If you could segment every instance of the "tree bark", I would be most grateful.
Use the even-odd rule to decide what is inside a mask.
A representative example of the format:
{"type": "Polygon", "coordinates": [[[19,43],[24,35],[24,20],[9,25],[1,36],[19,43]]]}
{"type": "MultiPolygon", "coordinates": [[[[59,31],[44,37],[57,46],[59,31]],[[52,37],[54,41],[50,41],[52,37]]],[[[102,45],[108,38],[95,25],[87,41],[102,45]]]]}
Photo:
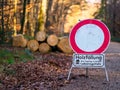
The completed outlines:
{"type": "Polygon", "coordinates": [[[23,32],[25,20],[26,8],[27,0],[24,0],[23,5],[23,13],[21,23],[21,28],[20,33],[23,34],[23,32]]]}
{"type": "Polygon", "coordinates": [[[2,5],[1,3],[2,7],[1,10],[2,8],[2,13],[1,11],[2,15],[1,22],[2,26],[1,35],[1,41],[3,44],[4,40],[4,0],[2,0],[2,5]]]}
{"type": "Polygon", "coordinates": [[[51,14],[51,9],[53,1],[54,0],[48,0],[47,5],[46,16],[47,16],[46,19],[45,27],[48,27],[49,26],[51,22],[50,21],[49,15],[51,14]]]}
{"type": "Polygon", "coordinates": [[[15,2],[14,5],[15,5],[14,12],[14,36],[18,35],[17,34],[16,26],[17,20],[16,21],[17,16],[16,18],[17,8],[17,0],[13,1],[15,2]]]}

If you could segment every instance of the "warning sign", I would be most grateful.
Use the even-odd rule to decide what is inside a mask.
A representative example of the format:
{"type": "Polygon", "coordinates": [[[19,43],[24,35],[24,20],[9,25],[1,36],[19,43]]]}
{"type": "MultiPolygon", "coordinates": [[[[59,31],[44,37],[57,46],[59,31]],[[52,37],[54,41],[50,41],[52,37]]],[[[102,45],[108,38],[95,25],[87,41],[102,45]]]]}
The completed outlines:
{"type": "Polygon", "coordinates": [[[87,68],[86,69],[86,76],[87,74],[87,69],[90,68],[104,68],[105,70],[106,77],[107,81],[109,81],[108,76],[108,75],[105,64],[105,55],[103,53],[107,48],[109,46],[110,40],[110,34],[109,30],[106,25],[102,22],[98,20],[94,19],[87,19],[82,21],[81,21],[75,25],[72,29],[69,37],[69,41],[72,48],[75,53],[73,55],[73,60],[71,68],[70,68],[67,80],[69,80],[70,74],[73,67],[87,68]]]}
{"type": "Polygon", "coordinates": [[[89,68],[87,67],[91,68],[98,67],[103,67],[101,68],[105,67],[105,63],[104,54],[95,54],[97,55],[93,54],[95,55],[91,54],[92,55],[88,54],[85,55],[81,54],[74,54],[73,57],[73,65],[76,67],[82,67],[89,68]]]}

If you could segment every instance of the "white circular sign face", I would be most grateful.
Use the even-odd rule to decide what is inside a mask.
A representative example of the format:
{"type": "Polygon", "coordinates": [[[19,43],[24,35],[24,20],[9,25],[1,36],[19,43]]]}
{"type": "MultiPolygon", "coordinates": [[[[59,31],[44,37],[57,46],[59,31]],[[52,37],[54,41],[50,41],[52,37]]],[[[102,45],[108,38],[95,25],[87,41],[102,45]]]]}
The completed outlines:
{"type": "Polygon", "coordinates": [[[110,34],[109,30],[106,25],[102,22],[98,20],[94,19],[87,19],[82,21],[81,21],[75,25],[71,31],[70,36],[69,34],[69,38],[70,44],[74,52],[75,51],[76,53],[85,54],[99,54],[104,52],[107,48],[109,44],[110,40],[110,34]]]}
{"type": "Polygon", "coordinates": [[[86,24],[82,26],[77,30],[77,31],[75,35],[75,41],[77,45],[77,46],[81,48],[81,50],[88,52],[92,52],[96,50],[101,47],[104,41],[104,34],[101,29],[101,28],[94,24],[86,24]]]}

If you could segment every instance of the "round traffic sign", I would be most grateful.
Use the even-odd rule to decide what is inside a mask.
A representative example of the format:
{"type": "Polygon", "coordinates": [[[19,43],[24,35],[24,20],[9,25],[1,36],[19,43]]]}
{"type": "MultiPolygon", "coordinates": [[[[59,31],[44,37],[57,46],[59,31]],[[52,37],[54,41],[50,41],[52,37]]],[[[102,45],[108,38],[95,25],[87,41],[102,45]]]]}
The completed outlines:
{"type": "Polygon", "coordinates": [[[81,21],[76,24],[71,31],[69,38],[69,41],[71,46],[74,51],[74,52],[82,54],[99,54],[104,52],[108,46],[110,41],[110,33],[106,25],[102,22],[98,20],[94,19],[87,19],[82,21],[81,21]]]}

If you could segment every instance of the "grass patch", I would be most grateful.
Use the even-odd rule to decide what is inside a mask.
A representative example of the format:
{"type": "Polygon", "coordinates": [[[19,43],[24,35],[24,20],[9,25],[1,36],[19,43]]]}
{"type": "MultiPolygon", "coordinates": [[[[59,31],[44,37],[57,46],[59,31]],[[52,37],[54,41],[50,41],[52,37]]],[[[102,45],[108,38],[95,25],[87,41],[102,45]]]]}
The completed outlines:
{"type": "Polygon", "coordinates": [[[33,54],[27,49],[24,50],[18,51],[16,53],[17,57],[18,56],[16,61],[18,62],[21,61],[19,62],[23,61],[21,62],[26,62],[30,60],[33,60],[33,54]]]}
{"type": "Polygon", "coordinates": [[[3,49],[1,50],[0,51],[0,64],[10,64],[14,63],[14,54],[9,51],[10,50],[3,49]]]}
{"type": "Polygon", "coordinates": [[[33,57],[32,53],[28,52],[30,51],[22,50],[18,50],[16,49],[15,53],[14,51],[10,51],[6,49],[2,49],[1,51],[0,49],[0,65],[5,65],[17,63],[22,62],[26,62],[30,60],[33,60],[33,57]]]}

